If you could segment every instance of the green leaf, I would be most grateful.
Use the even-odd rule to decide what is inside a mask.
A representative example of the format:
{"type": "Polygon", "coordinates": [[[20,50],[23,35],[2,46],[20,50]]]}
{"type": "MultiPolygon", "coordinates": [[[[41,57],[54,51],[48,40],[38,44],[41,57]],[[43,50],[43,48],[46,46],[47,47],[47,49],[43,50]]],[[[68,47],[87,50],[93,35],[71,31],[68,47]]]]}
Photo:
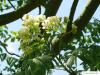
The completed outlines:
{"type": "Polygon", "coordinates": [[[11,42],[14,42],[15,41],[15,37],[13,37],[12,39],[11,37],[11,42]]]}
{"type": "Polygon", "coordinates": [[[44,61],[50,61],[52,58],[48,55],[44,55],[38,58],[41,60],[44,61]]]}
{"type": "Polygon", "coordinates": [[[4,0],[4,5],[6,5],[6,0],[4,0]]]}
{"type": "Polygon", "coordinates": [[[21,1],[17,1],[18,7],[19,7],[23,4],[23,0],[19,0],[21,1]]]}
{"type": "Polygon", "coordinates": [[[23,71],[19,71],[13,74],[11,75],[25,75],[25,72],[23,71]]]}
{"type": "Polygon", "coordinates": [[[29,67],[25,69],[25,75],[35,75],[30,72],[32,71],[30,65],[29,67]]]}
{"type": "Polygon", "coordinates": [[[0,46],[0,53],[2,53],[2,48],[0,46]]]}
{"type": "Polygon", "coordinates": [[[4,42],[6,42],[12,37],[8,37],[4,39],[4,42]]]}
{"type": "Polygon", "coordinates": [[[75,56],[71,56],[67,61],[66,65],[69,67],[72,67],[73,63],[74,65],[75,60],[75,56]]]}
{"type": "Polygon", "coordinates": [[[8,31],[6,30],[3,31],[7,34],[8,34],[8,31]]]}
{"type": "Polygon", "coordinates": [[[17,32],[13,31],[10,32],[15,36],[17,35],[17,32]]]}
{"type": "Polygon", "coordinates": [[[15,65],[15,64],[18,60],[12,57],[7,57],[7,64],[11,67],[15,65]]]}
{"type": "Polygon", "coordinates": [[[92,37],[93,41],[97,43],[100,43],[100,39],[95,37],[92,37]]]}
{"type": "Polygon", "coordinates": [[[30,62],[31,74],[34,75],[40,75],[41,72],[41,75],[45,75],[46,71],[45,67],[42,65],[34,62],[30,62]]]}
{"type": "Polygon", "coordinates": [[[2,53],[1,55],[0,53],[0,57],[1,61],[4,61],[7,55],[5,54],[7,53],[2,53]]]}
{"type": "Polygon", "coordinates": [[[1,46],[3,46],[4,48],[8,45],[6,43],[2,43],[1,46]]]}

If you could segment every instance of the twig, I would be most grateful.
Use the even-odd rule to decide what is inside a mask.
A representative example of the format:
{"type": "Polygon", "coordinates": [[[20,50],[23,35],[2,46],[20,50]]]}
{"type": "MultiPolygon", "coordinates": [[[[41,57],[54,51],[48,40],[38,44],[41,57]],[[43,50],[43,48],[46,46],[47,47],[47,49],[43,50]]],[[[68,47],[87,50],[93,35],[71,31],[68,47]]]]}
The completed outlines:
{"type": "Polygon", "coordinates": [[[39,4],[39,16],[41,13],[41,6],[39,4]]]}
{"type": "Polygon", "coordinates": [[[66,32],[69,32],[72,28],[72,24],[75,13],[76,8],[79,0],[74,0],[74,1],[71,8],[69,18],[69,20],[67,24],[66,32]]]}
{"type": "Polygon", "coordinates": [[[8,0],[8,1],[13,8],[15,10],[16,10],[15,6],[12,4],[10,0],[8,0]]]}
{"type": "Polygon", "coordinates": [[[2,45],[6,52],[11,55],[15,55],[15,56],[19,57],[21,56],[14,53],[11,53],[7,50],[6,45],[7,44],[3,44],[0,40],[0,45],[2,45]]]}
{"type": "Polygon", "coordinates": [[[69,71],[67,67],[65,67],[61,61],[60,61],[58,57],[56,57],[56,58],[63,67],[67,72],[71,73],[71,71],[69,71]]]}
{"type": "Polygon", "coordinates": [[[66,71],[64,69],[56,68],[54,69],[57,70],[63,70],[66,71]]]}
{"type": "MultiPolygon", "coordinates": [[[[38,6],[39,10],[39,16],[41,13],[41,5],[38,6]]],[[[41,4],[40,0],[39,3],[40,4],[41,4]]]]}
{"type": "Polygon", "coordinates": [[[57,59],[53,59],[53,60],[58,67],[59,65],[59,63],[55,60],[57,59]]]}

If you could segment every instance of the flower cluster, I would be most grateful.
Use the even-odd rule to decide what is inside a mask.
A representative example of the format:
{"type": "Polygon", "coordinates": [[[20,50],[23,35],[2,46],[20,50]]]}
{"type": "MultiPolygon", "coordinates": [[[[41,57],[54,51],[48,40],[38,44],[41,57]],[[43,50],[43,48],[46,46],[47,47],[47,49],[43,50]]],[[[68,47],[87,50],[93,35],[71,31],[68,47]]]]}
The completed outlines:
{"type": "Polygon", "coordinates": [[[45,20],[43,21],[42,25],[43,27],[42,28],[46,30],[47,33],[51,31],[55,31],[56,32],[61,26],[61,18],[56,16],[52,16],[50,17],[49,17],[45,20]]]}
{"type": "Polygon", "coordinates": [[[38,45],[39,42],[43,42],[44,41],[40,39],[42,38],[38,37],[40,34],[40,27],[39,26],[40,22],[42,22],[46,19],[45,15],[41,15],[37,16],[33,17],[35,16],[32,16],[25,14],[22,19],[23,19],[23,21],[22,25],[23,25],[22,29],[20,29],[19,33],[19,37],[21,40],[21,45],[20,46],[23,51],[28,54],[32,52],[34,50],[32,49],[34,46],[36,46],[36,45],[35,45],[34,45],[33,41],[37,42],[37,45],[38,45]]]}
{"type": "MultiPolygon", "coordinates": [[[[47,34],[52,35],[53,32],[53,35],[63,33],[61,32],[64,32],[67,21],[67,19],[64,19],[63,23],[61,19],[61,18],[56,16],[52,16],[47,18],[46,17],[45,15],[32,16],[25,14],[22,19],[23,19],[23,24],[22,22],[23,27],[22,28],[19,32],[19,37],[21,41],[21,45],[20,46],[22,50],[28,54],[29,54],[36,50],[43,50],[43,49],[45,45],[44,41],[48,39],[46,38],[45,40],[45,35],[46,34],[47,34]],[[44,34],[41,33],[42,30],[44,30],[44,34]]],[[[75,31],[74,29],[73,31],[75,31]]],[[[75,27],[74,28],[75,30],[75,27]]]]}

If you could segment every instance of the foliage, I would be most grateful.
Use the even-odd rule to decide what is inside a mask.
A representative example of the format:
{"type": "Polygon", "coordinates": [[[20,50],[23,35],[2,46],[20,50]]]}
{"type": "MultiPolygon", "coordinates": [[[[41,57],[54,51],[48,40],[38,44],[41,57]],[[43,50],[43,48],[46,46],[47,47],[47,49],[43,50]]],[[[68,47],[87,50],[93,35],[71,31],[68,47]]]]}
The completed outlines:
{"type": "MultiPolygon", "coordinates": [[[[0,51],[1,52],[0,57],[1,61],[7,60],[6,61],[9,66],[6,66],[4,70],[5,70],[9,71],[13,73],[13,75],[38,75],[39,73],[39,72],[44,75],[52,69],[55,69],[57,65],[60,69],[60,67],[66,67],[75,71],[77,68],[78,67],[73,64],[77,64],[77,59],[75,58],[79,58],[83,62],[79,65],[83,65],[84,70],[89,70],[87,69],[94,70],[100,70],[100,63],[99,59],[100,55],[99,49],[100,49],[99,45],[100,39],[100,29],[99,24],[100,26],[100,21],[96,19],[94,19],[94,22],[90,22],[86,28],[82,31],[81,36],[79,35],[81,34],[72,33],[76,35],[76,36],[73,41],[67,44],[68,45],[62,43],[63,45],[63,49],[64,53],[57,56],[57,58],[53,58],[53,61],[52,58],[49,54],[52,48],[52,43],[56,41],[58,36],[64,33],[65,31],[65,25],[66,25],[68,21],[67,20],[69,19],[64,18],[64,20],[59,17],[55,16],[53,16],[46,18],[45,15],[31,16],[26,14],[23,18],[23,26],[21,30],[20,29],[18,33],[14,32],[11,33],[13,34],[9,34],[7,30],[7,27],[1,27],[0,31],[1,36],[0,36],[2,40],[1,41],[1,42],[5,42],[1,44],[0,51]],[[2,47],[6,47],[6,42],[11,39],[12,42],[14,42],[16,38],[17,39],[20,41],[20,50],[22,50],[24,52],[22,56],[21,56],[19,60],[14,57],[9,57],[8,54],[7,54],[2,51],[2,47]],[[94,60],[95,58],[95,62],[94,60]],[[16,37],[13,37],[14,36],[16,37]]],[[[75,32],[76,31],[77,27],[73,27],[72,32],[74,28],[75,32]]]]}
{"type": "MultiPolygon", "coordinates": [[[[57,37],[55,37],[65,32],[65,26],[68,21],[62,21],[61,18],[54,16],[49,17],[46,19],[47,18],[43,15],[40,15],[35,17],[27,15],[26,14],[23,18],[24,22],[23,23],[23,27],[19,32],[20,37],[19,35],[21,45],[20,48],[24,53],[23,58],[26,58],[28,56],[29,59],[34,59],[40,56],[43,56],[48,54],[52,48],[52,43],[57,40],[57,37]],[[43,31],[41,34],[42,29],[43,31]],[[30,43],[31,41],[31,45],[30,43]]],[[[67,44],[68,45],[63,46],[64,52],[64,54],[62,54],[58,55],[59,59],[55,60],[56,65],[53,64],[53,66],[57,66],[59,67],[61,66],[57,65],[57,60],[59,61],[58,64],[62,61],[63,64],[70,69],[72,69],[74,72],[77,68],[78,67],[72,64],[77,64],[77,59],[75,58],[78,58],[83,61],[82,62],[83,67],[86,71],[88,69],[92,70],[99,69],[99,63],[98,58],[100,55],[100,54],[95,55],[94,50],[98,52],[96,53],[99,53],[99,47],[98,43],[100,43],[95,41],[99,41],[100,34],[99,29],[99,20],[95,19],[93,23],[92,22],[88,24],[88,25],[82,32],[80,38],[79,35],[81,34],[76,34],[76,32],[75,32],[77,28],[75,27],[73,27],[72,31],[75,30],[73,34],[77,35],[76,36],[76,37],[72,42],[67,44]],[[96,38],[97,36],[97,40],[93,40],[94,36],[96,38]],[[98,61],[94,62],[93,61],[95,60],[94,59],[98,61]],[[93,35],[94,31],[95,33],[93,37],[93,35]],[[95,34],[98,33],[98,35],[95,34]],[[92,61],[93,63],[93,64],[91,63],[92,61]],[[96,29],[93,29],[94,28],[96,29]]],[[[62,44],[64,45],[63,42],[62,44]]],[[[44,60],[46,60],[45,58],[44,60]]],[[[47,64],[46,62],[45,64],[47,64]]]]}
{"type": "Polygon", "coordinates": [[[100,61],[99,60],[100,54],[99,49],[100,51],[100,44],[99,46],[100,40],[100,29],[99,24],[100,26],[100,21],[96,19],[94,19],[94,22],[90,22],[86,28],[85,29],[83,33],[83,37],[82,35],[79,45],[81,46],[79,46],[80,54],[79,58],[84,62],[82,63],[84,67],[85,70],[89,69],[92,70],[100,70],[100,63],[99,65],[100,61]]]}
{"type": "MultiPolygon", "coordinates": [[[[6,44],[8,41],[11,41],[11,43],[13,38],[16,38],[11,35],[11,33],[8,31],[8,27],[7,26],[2,26],[0,27],[0,60],[1,62],[5,62],[6,61],[7,64],[5,68],[2,69],[5,70],[9,72],[10,71],[11,73],[15,72],[14,70],[16,69],[14,68],[16,62],[18,62],[18,59],[14,57],[11,57],[9,56],[9,52],[7,51],[7,47],[8,45],[6,44]],[[8,52],[8,53],[7,52],[8,52]]],[[[12,54],[12,53],[11,53],[12,54]]],[[[2,71],[2,70],[1,71],[2,71]]]]}
{"type": "Polygon", "coordinates": [[[6,0],[0,0],[0,11],[2,12],[4,10],[10,9],[11,7],[11,5],[10,7],[6,0]]]}
{"type": "MultiPolygon", "coordinates": [[[[68,32],[66,32],[66,27],[68,24],[68,22],[71,22],[71,18],[70,21],[67,17],[61,18],[57,16],[53,16],[47,17],[47,15],[49,15],[50,12],[56,12],[51,10],[48,14],[49,9],[48,11],[49,6],[52,7],[49,3],[50,2],[52,3],[53,0],[48,0],[45,2],[44,3],[45,0],[43,0],[43,6],[45,7],[46,11],[46,16],[44,15],[32,16],[25,14],[23,18],[22,17],[23,22],[23,26],[21,30],[18,32],[8,32],[8,28],[5,26],[6,27],[1,26],[0,29],[0,60],[1,62],[5,62],[6,60],[7,65],[2,71],[5,71],[10,72],[11,75],[41,75],[48,75],[46,74],[50,73],[51,69],[62,69],[72,75],[76,75],[79,70],[78,71],[77,64],[77,58],[81,60],[82,61],[80,65],[82,65],[84,70],[100,70],[100,59],[99,61],[100,55],[100,25],[100,21],[96,19],[94,19],[94,21],[89,23],[82,32],[78,32],[79,27],[73,24],[75,24],[76,23],[72,23],[72,29],[68,32]],[[60,38],[64,33],[68,34],[71,33],[73,34],[75,38],[67,44],[62,42],[58,46],[61,52],[56,56],[53,56],[51,55],[55,53],[52,50],[53,44],[59,40],[62,41],[60,38]],[[19,56],[14,53],[9,53],[11,52],[7,51],[7,46],[9,46],[5,43],[10,40],[11,42],[15,42],[17,39],[20,43],[20,47],[19,49],[24,53],[19,57],[18,58],[16,57],[10,55],[14,55],[19,56]]],[[[32,0],[0,0],[0,11],[7,10],[13,8],[15,9],[13,10],[17,10],[32,0]]],[[[39,11],[41,11],[41,8],[39,8],[39,11]]],[[[84,23],[86,23],[85,21],[84,19],[84,23]]],[[[2,72],[0,74],[2,75],[2,72]]]]}
{"type": "Polygon", "coordinates": [[[5,9],[6,10],[13,8],[16,10],[23,6],[24,5],[31,0],[26,1],[28,0],[0,0],[0,10],[2,13],[5,9]]]}
{"type": "Polygon", "coordinates": [[[61,31],[58,30],[62,30],[61,27],[61,22],[60,18],[55,16],[49,17],[46,19],[45,15],[40,15],[35,17],[26,15],[23,17],[24,22],[23,23],[23,27],[19,32],[19,37],[21,41],[21,45],[20,48],[24,51],[26,55],[29,55],[31,53],[36,53],[33,55],[37,55],[35,57],[42,54],[45,54],[45,50],[49,49],[48,48],[50,49],[48,45],[49,45],[48,42],[50,40],[56,35],[61,34],[61,31]]]}

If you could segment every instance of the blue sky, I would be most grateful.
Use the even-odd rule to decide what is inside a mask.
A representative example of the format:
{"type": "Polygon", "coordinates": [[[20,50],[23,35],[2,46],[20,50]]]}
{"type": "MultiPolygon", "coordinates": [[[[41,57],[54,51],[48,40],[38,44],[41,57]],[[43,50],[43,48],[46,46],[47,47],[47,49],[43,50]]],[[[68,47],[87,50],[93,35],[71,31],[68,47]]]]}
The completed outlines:
{"type": "MultiPolygon", "coordinates": [[[[63,1],[57,13],[57,16],[64,17],[64,16],[68,16],[70,12],[71,4],[73,1],[74,0],[63,0],[63,1]]],[[[88,2],[90,0],[79,0],[78,6],[75,13],[74,20],[79,16],[84,9],[84,8],[88,2]]],[[[22,21],[23,20],[19,19],[15,21],[9,24],[8,23],[9,29],[9,30],[13,30],[16,31],[20,29],[21,27],[22,21]]],[[[93,16],[95,18],[99,19],[100,21],[100,5],[97,10],[93,16]]],[[[38,14],[38,8],[36,8],[36,9],[28,13],[29,14],[33,15],[33,16],[38,14]]],[[[41,11],[44,12],[44,10],[41,11]]],[[[12,8],[12,10],[13,10],[13,9],[12,8]]]]}
{"type": "MultiPolygon", "coordinates": [[[[63,1],[60,8],[59,9],[57,15],[58,16],[62,17],[67,16],[69,15],[71,4],[73,1],[74,0],[63,0],[63,1]]],[[[78,6],[75,14],[74,20],[78,17],[83,10],[89,0],[79,0],[78,6]]],[[[20,19],[16,21],[9,24],[8,25],[10,32],[12,30],[17,31],[21,28],[22,20],[20,19]]],[[[17,51],[18,54],[19,52],[17,49],[19,44],[17,43],[14,45],[10,43],[8,49],[11,53],[12,51],[15,52],[17,51]],[[16,50],[13,50],[14,49],[16,50]]],[[[61,70],[57,70],[56,72],[56,69],[53,73],[53,75],[67,75],[67,72],[61,70]]],[[[99,7],[93,16],[95,18],[99,19],[100,21],[100,5],[99,7]]],[[[37,15],[38,13],[38,9],[34,9],[36,10],[31,11],[29,14],[33,15],[37,15]]],[[[44,10],[43,11],[44,13],[44,10]]]]}

